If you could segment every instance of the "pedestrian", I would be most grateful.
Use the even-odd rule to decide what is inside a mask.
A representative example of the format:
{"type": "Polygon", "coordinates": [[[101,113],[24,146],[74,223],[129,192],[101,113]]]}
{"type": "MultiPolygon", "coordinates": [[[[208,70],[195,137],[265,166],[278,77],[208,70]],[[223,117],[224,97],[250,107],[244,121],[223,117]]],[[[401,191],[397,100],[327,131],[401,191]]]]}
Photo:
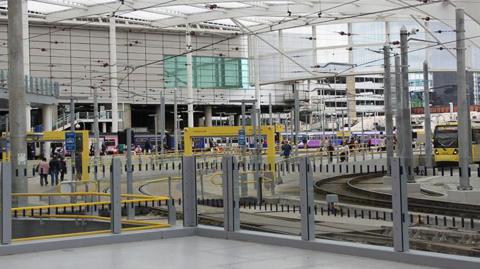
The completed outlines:
{"type": "Polygon", "coordinates": [[[152,146],[149,139],[147,139],[145,143],[144,149],[146,153],[150,154],[152,149],[152,146]]]}
{"type": "Polygon", "coordinates": [[[292,146],[290,145],[288,141],[283,141],[283,144],[281,148],[282,152],[282,154],[285,160],[285,163],[288,167],[289,163],[288,160],[290,156],[292,150],[292,146]]]}
{"type": "Polygon", "coordinates": [[[41,186],[46,185],[48,185],[49,164],[44,156],[41,160],[37,167],[37,172],[39,172],[40,178],[40,182],[41,186]]]}
{"type": "Polygon", "coordinates": [[[64,157],[61,157],[60,162],[60,181],[63,182],[64,180],[64,175],[66,174],[67,170],[66,162],[64,157]]]}
{"type": "Polygon", "coordinates": [[[328,158],[328,159],[330,163],[333,162],[333,154],[335,150],[335,149],[332,143],[330,141],[327,148],[328,158]]]}
{"type": "Polygon", "coordinates": [[[51,180],[51,185],[54,186],[58,184],[58,177],[60,170],[60,161],[59,161],[57,156],[56,155],[50,160],[49,164],[51,180]]]}
{"type": "Polygon", "coordinates": [[[289,145],[288,141],[284,141],[281,150],[282,148],[282,154],[284,158],[289,158],[289,157],[291,153],[292,148],[290,144],[289,145]]]}

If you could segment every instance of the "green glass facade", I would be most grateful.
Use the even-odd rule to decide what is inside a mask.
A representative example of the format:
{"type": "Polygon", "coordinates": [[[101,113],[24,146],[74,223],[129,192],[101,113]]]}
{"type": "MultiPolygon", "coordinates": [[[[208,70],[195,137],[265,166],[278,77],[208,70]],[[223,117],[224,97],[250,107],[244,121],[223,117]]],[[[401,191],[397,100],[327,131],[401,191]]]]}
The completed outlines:
{"type": "MultiPolygon", "coordinates": [[[[243,58],[210,57],[206,56],[193,56],[193,88],[209,88],[213,89],[232,88],[249,88],[248,73],[248,60],[243,58]]],[[[187,84],[186,56],[172,56],[166,55],[164,62],[164,68],[165,88],[185,88],[187,84]]]]}

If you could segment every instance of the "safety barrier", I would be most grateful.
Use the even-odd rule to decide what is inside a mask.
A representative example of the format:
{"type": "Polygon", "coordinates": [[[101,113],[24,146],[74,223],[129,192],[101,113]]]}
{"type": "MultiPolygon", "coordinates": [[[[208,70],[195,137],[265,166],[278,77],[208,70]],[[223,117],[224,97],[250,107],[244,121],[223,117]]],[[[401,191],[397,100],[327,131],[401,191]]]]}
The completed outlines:
{"type": "MultiPolygon", "coordinates": [[[[391,210],[367,209],[365,208],[338,204],[333,208],[325,203],[321,206],[321,202],[317,202],[313,209],[315,215],[368,220],[393,222],[393,214],[391,210]]],[[[459,216],[450,216],[431,214],[424,214],[416,212],[408,214],[409,225],[413,226],[421,224],[433,227],[452,229],[460,229],[476,231],[480,230],[480,218],[472,216],[471,217],[459,216]]],[[[301,214],[301,208],[299,201],[287,203],[283,202],[278,203],[274,202],[265,201],[260,204],[256,201],[251,199],[240,199],[238,208],[252,210],[256,213],[284,213],[301,214]]],[[[203,206],[220,208],[224,207],[224,199],[203,199],[197,198],[197,204],[203,206]]]]}

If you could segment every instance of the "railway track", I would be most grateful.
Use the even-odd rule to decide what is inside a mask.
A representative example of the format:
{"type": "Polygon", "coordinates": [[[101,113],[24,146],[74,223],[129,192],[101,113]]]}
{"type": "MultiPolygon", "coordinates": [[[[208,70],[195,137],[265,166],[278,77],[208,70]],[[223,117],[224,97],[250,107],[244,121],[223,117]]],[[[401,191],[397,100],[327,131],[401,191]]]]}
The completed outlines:
{"type": "MultiPolygon", "coordinates": [[[[392,209],[391,194],[365,190],[355,186],[355,184],[363,181],[382,176],[382,172],[369,174],[343,175],[316,181],[314,185],[316,193],[320,195],[331,194],[337,194],[342,201],[362,205],[375,206],[392,209]]],[[[409,197],[408,203],[409,210],[419,212],[444,215],[473,218],[480,216],[480,206],[476,205],[458,203],[443,201],[436,199],[417,198],[409,197]]]]}

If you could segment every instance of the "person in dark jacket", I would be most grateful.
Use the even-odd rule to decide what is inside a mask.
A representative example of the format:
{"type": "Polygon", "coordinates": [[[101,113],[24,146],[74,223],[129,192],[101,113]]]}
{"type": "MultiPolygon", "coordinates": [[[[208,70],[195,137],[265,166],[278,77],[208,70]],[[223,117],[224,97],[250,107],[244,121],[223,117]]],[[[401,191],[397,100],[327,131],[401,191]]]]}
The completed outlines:
{"type": "Polygon", "coordinates": [[[63,182],[64,180],[64,175],[66,174],[67,170],[66,162],[64,158],[62,157],[60,160],[60,181],[63,182]]]}
{"type": "Polygon", "coordinates": [[[53,186],[58,184],[58,177],[60,170],[60,162],[57,156],[56,155],[50,160],[49,165],[49,167],[51,179],[51,185],[53,186]]]}

